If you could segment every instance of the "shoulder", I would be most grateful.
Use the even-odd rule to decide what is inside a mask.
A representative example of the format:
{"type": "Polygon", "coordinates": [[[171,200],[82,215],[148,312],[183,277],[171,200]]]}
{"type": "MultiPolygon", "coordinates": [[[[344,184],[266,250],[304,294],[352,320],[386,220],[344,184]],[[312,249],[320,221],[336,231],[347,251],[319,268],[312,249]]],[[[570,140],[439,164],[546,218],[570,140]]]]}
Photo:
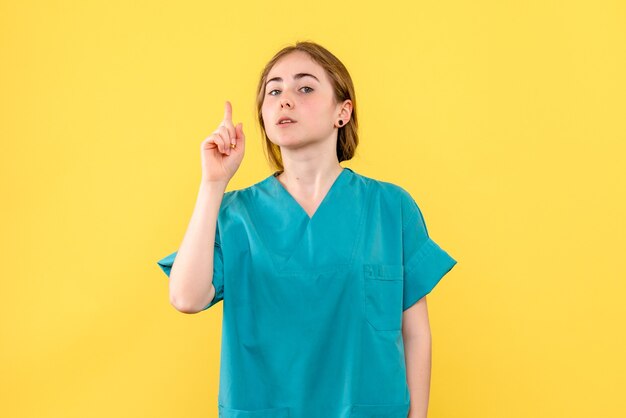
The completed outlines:
{"type": "Polygon", "coordinates": [[[238,190],[230,190],[232,191],[227,191],[224,193],[220,207],[220,213],[223,212],[237,200],[238,194],[237,195],[238,190]]]}
{"type": "Polygon", "coordinates": [[[246,187],[225,192],[222,201],[220,212],[227,211],[231,212],[235,211],[244,210],[249,206],[251,201],[259,197],[259,194],[268,193],[270,178],[266,176],[266,178],[246,187]]]}
{"type": "Polygon", "coordinates": [[[406,205],[410,205],[415,202],[410,193],[401,185],[391,182],[373,178],[359,174],[356,175],[364,182],[368,184],[368,187],[372,188],[372,193],[380,199],[385,199],[398,204],[406,205]]]}
{"type": "Polygon", "coordinates": [[[404,187],[395,183],[365,176],[358,174],[358,177],[368,184],[372,191],[372,202],[394,207],[398,209],[403,220],[403,224],[407,223],[417,216],[422,214],[416,201],[408,190],[404,187]]]}

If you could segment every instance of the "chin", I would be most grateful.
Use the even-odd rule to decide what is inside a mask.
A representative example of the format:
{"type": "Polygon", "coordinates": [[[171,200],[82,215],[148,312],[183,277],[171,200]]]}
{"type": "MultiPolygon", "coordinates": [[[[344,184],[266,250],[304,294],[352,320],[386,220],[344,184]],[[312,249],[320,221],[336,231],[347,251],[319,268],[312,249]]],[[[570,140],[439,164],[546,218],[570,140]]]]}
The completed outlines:
{"type": "Polygon", "coordinates": [[[298,136],[291,133],[283,132],[275,132],[270,138],[272,142],[278,145],[283,146],[290,145],[294,145],[301,142],[301,140],[298,136]]]}
{"type": "Polygon", "coordinates": [[[273,143],[280,147],[289,148],[298,148],[306,144],[307,142],[302,140],[298,138],[295,138],[291,136],[287,137],[288,136],[280,136],[277,138],[271,139],[273,143]]]}

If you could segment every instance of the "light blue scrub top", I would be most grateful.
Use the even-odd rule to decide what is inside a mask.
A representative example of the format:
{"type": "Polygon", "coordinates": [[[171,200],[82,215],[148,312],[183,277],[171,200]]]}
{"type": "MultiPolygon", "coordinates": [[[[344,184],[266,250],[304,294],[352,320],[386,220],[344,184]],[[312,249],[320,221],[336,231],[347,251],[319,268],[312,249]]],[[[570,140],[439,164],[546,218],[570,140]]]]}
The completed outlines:
{"type": "MultiPolygon", "coordinates": [[[[402,312],[425,296],[457,262],[430,238],[421,211],[408,192],[399,186],[363,176],[345,167],[311,218],[273,174],[250,187],[225,193],[217,220],[213,283],[216,290],[215,298],[204,310],[223,300],[223,316],[218,409],[221,418],[407,418],[411,396],[407,383],[402,328],[402,312]]],[[[168,277],[177,251],[157,262],[168,277]]]]}

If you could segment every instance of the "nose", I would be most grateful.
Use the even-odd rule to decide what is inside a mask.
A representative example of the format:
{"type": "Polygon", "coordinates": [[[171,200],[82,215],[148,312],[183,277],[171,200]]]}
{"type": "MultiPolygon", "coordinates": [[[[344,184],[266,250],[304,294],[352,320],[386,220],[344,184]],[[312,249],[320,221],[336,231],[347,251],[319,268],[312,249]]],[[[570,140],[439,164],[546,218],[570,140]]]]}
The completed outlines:
{"type": "Polygon", "coordinates": [[[287,107],[288,108],[292,108],[292,104],[290,100],[288,99],[281,99],[280,104],[281,104],[281,108],[283,108],[287,107]]]}

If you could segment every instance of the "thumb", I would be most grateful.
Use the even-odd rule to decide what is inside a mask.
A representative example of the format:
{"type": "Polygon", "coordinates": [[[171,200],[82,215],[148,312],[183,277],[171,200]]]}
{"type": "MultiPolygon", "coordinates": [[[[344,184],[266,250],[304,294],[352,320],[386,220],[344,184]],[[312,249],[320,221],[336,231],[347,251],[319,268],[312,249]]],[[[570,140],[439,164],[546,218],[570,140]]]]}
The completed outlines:
{"type": "Polygon", "coordinates": [[[245,136],[243,132],[243,124],[241,121],[236,127],[236,138],[239,140],[245,140],[245,136]]]}

